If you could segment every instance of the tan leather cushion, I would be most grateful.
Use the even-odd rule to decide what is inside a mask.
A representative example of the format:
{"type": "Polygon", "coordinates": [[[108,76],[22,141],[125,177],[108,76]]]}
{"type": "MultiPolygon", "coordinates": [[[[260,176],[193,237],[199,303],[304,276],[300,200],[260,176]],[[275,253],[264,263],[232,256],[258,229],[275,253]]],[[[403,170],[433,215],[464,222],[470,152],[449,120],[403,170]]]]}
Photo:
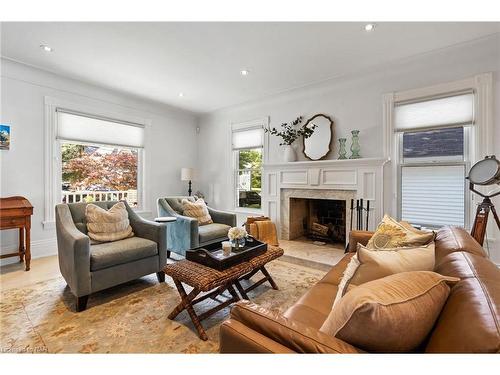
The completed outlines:
{"type": "Polygon", "coordinates": [[[435,238],[436,250],[436,263],[439,263],[442,258],[451,253],[462,251],[478,255],[484,257],[487,255],[481,245],[464,229],[460,227],[455,227],[449,226],[440,229],[437,233],[435,238]]]}
{"type": "Polygon", "coordinates": [[[182,199],[183,211],[183,215],[197,219],[200,226],[201,225],[212,224],[213,221],[210,215],[207,207],[203,199],[200,198],[194,202],[192,202],[187,199],[182,199]]]}
{"type": "Polygon", "coordinates": [[[437,353],[493,353],[500,352],[500,269],[492,262],[482,256],[464,252],[453,252],[444,257],[436,267],[436,272],[447,275],[462,278],[451,291],[446,304],[443,309],[425,349],[426,352],[437,353]]]}
{"type": "Polygon", "coordinates": [[[338,338],[364,350],[374,352],[408,352],[417,348],[430,332],[444,305],[448,296],[450,289],[447,282],[455,283],[458,279],[444,276],[428,271],[416,271],[399,273],[366,283],[358,286],[347,293],[332,311],[320,330],[338,338]]]}
{"type": "Polygon", "coordinates": [[[288,318],[276,311],[271,311],[249,301],[240,301],[231,309],[231,318],[242,323],[246,326],[297,352],[304,353],[358,353],[358,350],[349,344],[317,330],[309,325],[288,318]]]}
{"type": "Polygon", "coordinates": [[[376,231],[370,239],[366,247],[372,249],[394,248],[401,247],[409,247],[425,245],[433,240],[434,236],[434,232],[422,231],[416,229],[406,222],[399,222],[388,215],[384,215],[383,219],[378,226],[376,231]]]}
{"type": "Polygon", "coordinates": [[[339,284],[337,294],[334,303],[334,307],[350,287],[358,285],[400,272],[417,271],[432,271],[434,268],[434,242],[425,246],[417,247],[406,247],[402,248],[373,250],[358,244],[358,250],[349,263],[339,284]]]}
{"type": "Polygon", "coordinates": [[[286,317],[303,323],[319,329],[330,313],[332,308],[333,302],[337,293],[337,286],[347,265],[354,254],[350,253],[345,255],[318,283],[311,288],[293,305],[284,313],[286,317]]]}
{"type": "Polygon", "coordinates": [[[134,236],[129,220],[127,210],[123,202],[118,202],[108,210],[106,210],[93,204],[87,204],[85,213],[87,224],[88,235],[93,241],[106,242],[115,241],[134,236]]]}
{"type": "Polygon", "coordinates": [[[284,313],[285,316],[291,319],[302,322],[315,328],[319,329],[326,319],[331,311],[335,297],[337,293],[337,287],[331,284],[319,282],[309,290],[290,308],[284,313]]]}

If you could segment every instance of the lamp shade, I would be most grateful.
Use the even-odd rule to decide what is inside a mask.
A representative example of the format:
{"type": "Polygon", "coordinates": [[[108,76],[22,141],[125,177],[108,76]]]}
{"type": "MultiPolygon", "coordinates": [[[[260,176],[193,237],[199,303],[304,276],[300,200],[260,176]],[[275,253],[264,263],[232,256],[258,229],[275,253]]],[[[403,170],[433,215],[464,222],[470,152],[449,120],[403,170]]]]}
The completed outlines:
{"type": "Polygon", "coordinates": [[[181,180],[184,181],[189,181],[193,179],[194,175],[194,169],[192,168],[182,168],[181,171],[181,180]]]}

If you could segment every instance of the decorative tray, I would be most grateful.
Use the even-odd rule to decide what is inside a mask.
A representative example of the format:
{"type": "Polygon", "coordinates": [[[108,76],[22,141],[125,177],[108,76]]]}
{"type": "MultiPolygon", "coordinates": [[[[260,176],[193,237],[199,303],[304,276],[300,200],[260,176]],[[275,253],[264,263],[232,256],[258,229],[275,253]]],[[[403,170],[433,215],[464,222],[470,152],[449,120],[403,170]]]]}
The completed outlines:
{"type": "Polygon", "coordinates": [[[223,253],[221,241],[198,248],[186,251],[186,259],[219,270],[223,270],[262,254],[267,250],[267,244],[252,238],[246,242],[245,246],[242,247],[237,250],[233,248],[230,254],[226,256],[223,253]]]}

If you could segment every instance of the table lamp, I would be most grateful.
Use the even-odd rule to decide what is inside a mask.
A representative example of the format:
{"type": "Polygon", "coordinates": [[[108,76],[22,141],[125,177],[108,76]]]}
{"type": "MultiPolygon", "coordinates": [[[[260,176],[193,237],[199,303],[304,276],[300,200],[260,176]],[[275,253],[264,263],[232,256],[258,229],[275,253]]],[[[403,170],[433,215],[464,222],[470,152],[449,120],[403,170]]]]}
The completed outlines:
{"type": "Polygon", "coordinates": [[[191,196],[192,190],[191,188],[193,176],[194,176],[194,169],[192,168],[182,168],[181,171],[181,181],[189,181],[188,184],[188,195],[191,196]]]}

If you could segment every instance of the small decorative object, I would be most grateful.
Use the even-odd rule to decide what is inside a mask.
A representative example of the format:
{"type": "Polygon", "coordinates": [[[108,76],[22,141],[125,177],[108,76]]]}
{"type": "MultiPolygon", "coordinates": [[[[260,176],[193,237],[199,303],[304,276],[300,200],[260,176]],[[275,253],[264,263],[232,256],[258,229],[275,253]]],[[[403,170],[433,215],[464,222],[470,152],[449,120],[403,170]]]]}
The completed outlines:
{"type": "Polygon", "coordinates": [[[294,149],[292,145],[301,135],[305,138],[309,138],[314,132],[316,125],[308,126],[310,127],[301,126],[297,129],[297,125],[301,124],[302,120],[302,116],[300,116],[290,123],[285,123],[281,124],[282,130],[279,131],[274,127],[270,129],[266,128],[264,132],[268,132],[272,135],[279,136],[282,140],[279,146],[285,146],[284,157],[284,161],[289,162],[296,161],[297,157],[294,149]]]}
{"type": "Polygon", "coordinates": [[[343,159],[347,159],[346,152],[347,154],[346,147],[346,138],[339,138],[339,155],[338,159],[340,160],[343,159]]]}
{"type": "Polygon", "coordinates": [[[188,181],[188,195],[191,196],[192,190],[191,188],[193,176],[194,176],[194,169],[192,168],[182,168],[181,171],[181,181],[188,181]]]}
{"type": "Polygon", "coordinates": [[[5,124],[0,124],[0,149],[7,150],[9,150],[10,146],[10,126],[5,124]]]}
{"type": "Polygon", "coordinates": [[[322,114],[316,114],[308,120],[304,126],[307,130],[314,130],[308,138],[304,137],[303,144],[303,153],[308,159],[314,161],[323,159],[328,155],[331,150],[331,145],[333,138],[333,121],[329,116],[322,114]]]}
{"type": "Polygon", "coordinates": [[[231,252],[231,248],[232,246],[230,241],[223,241],[222,243],[223,255],[225,256],[229,256],[231,252]]]}
{"type": "Polygon", "coordinates": [[[361,157],[359,153],[361,149],[360,147],[359,140],[359,130],[353,130],[351,131],[352,137],[352,141],[351,148],[350,148],[352,155],[351,153],[350,159],[354,159],[361,158],[361,157]]]}
{"type": "Polygon", "coordinates": [[[230,239],[232,247],[234,247],[236,251],[240,248],[245,246],[245,239],[248,235],[247,231],[243,228],[239,227],[232,227],[231,229],[230,227],[228,234],[228,238],[230,239]]]}

